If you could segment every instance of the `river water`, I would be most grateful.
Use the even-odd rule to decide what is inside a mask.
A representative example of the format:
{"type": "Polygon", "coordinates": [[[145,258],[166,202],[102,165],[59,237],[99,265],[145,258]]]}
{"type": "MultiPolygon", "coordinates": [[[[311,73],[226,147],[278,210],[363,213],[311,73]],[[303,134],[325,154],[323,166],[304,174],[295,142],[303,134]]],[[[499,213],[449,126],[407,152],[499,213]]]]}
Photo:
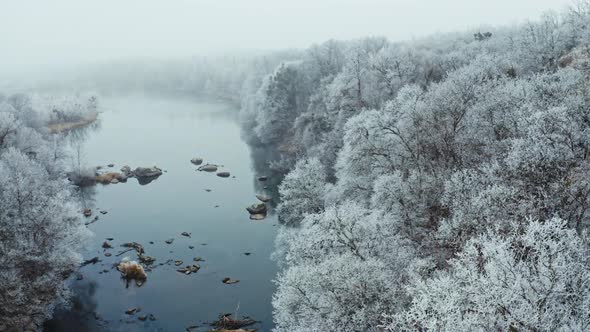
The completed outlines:
{"type": "Polygon", "coordinates": [[[88,166],[115,164],[113,169],[117,171],[123,166],[157,166],[165,170],[164,174],[148,185],[140,185],[135,178],[125,183],[94,187],[82,196],[85,204],[93,210],[99,219],[88,226],[94,234],[84,255],[85,259],[97,256],[103,261],[80,268],[83,279],[71,281],[75,304],[68,310],[59,310],[55,319],[47,323],[47,331],[183,331],[190,326],[199,326],[192,331],[208,331],[211,327],[206,323],[216,320],[221,313],[236,313],[240,316],[249,316],[260,322],[252,327],[264,332],[272,329],[271,299],[274,288],[272,281],[277,271],[276,265],[270,258],[278,225],[276,218],[272,213],[263,221],[251,221],[245,207],[256,202],[255,194],[264,192],[266,183],[256,180],[261,174],[256,174],[249,146],[241,138],[236,108],[223,103],[189,98],[133,96],[102,99],[99,128],[87,134],[80,146],[82,159],[88,166]],[[112,267],[126,256],[137,260],[137,256],[133,251],[118,257],[123,242],[140,242],[148,255],[156,258],[156,268],[148,272],[148,280],[141,288],[132,284],[127,288],[118,271],[112,267]],[[205,162],[223,165],[222,169],[231,172],[232,178],[219,178],[214,173],[200,172],[190,162],[191,157],[202,157],[205,162]],[[175,264],[157,265],[170,260],[182,260],[184,265],[193,264],[193,258],[198,256],[205,260],[196,274],[186,275],[177,272],[175,264]],[[113,249],[106,250],[101,247],[106,238],[112,238],[113,249]],[[138,321],[141,314],[153,314],[156,320],[138,321]],[[240,281],[235,284],[224,284],[221,280],[226,276],[240,281]],[[140,307],[140,313],[127,315],[125,310],[140,307]],[[182,232],[191,233],[191,237],[180,236],[182,232]],[[165,240],[172,238],[174,243],[166,245],[165,240]],[[108,211],[102,216],[98,210],[108,211]]]}

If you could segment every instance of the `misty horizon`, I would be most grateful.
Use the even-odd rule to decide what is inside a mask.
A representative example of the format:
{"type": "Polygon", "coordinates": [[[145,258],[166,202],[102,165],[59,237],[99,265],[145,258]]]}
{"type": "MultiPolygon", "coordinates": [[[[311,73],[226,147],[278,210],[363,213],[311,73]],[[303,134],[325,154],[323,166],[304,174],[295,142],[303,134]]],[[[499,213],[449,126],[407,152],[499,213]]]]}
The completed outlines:
{"type": "Polygon", "coordinates": [[[421,38],[440,33],[450,33],[485,27],[509,26],[534,20],[547,11],[558,11],[574,2],[570,0],[505,0],[483,3],[465,0],[441,1],[386,1],[380,0],[362,1],[315,1],[307,0],[290,3],[266,0],[242,1],[213,1],[123,2],[109,0],[95,3],[66,0],[48,2],[14,1],[3,0],[0,16],[0,40],[4,46],[0,67],[6,74],[39,70],[47,66],[52,69],[77,65],[87,65],[123,59],[163,59],[232,54],[261,54],[265,52],[287,49],[301,49],[330,40],[349,40],[373,36],[385,37],[394,42],[421,38]]]}

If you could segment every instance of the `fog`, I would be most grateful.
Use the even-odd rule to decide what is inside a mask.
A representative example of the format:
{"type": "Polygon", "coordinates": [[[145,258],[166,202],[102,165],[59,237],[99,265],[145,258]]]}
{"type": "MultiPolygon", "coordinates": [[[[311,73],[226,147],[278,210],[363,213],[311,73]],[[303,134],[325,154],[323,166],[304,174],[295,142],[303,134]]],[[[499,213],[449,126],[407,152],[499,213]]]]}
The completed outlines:
{"type": "Polygon", "coordinates": [[[5,0],[0,0],[0,295],[0,331],[60,332],[65,331],[230,331],[365,331],[369,332],[499,330],[584,331],[590,326],[590,147],[590,0],[5,0]]]}
{"type": "Polygon", "coordinates": [[[179,0],[165,1],[143,0],[114,0],[92,1],[66,0],[44,1],[20,0],[0,0],[0,42],[2,46],[0,69],[7,73],[30,71],[49,65],[65,65],[131,57],[178,57],[199,54],[217,55],[225,53],[266,51],[270,49],[301,48],[330,39],[348,39],[379,35],[394,40],[405,40],[433,33],[462,30],[487,25],[509,25],[537,18],[546,10],[559,10],[572,2],[568,0],[506,0],[484,1],[462,0],[310,0],[287,1],[267,0],[179,0]]]}

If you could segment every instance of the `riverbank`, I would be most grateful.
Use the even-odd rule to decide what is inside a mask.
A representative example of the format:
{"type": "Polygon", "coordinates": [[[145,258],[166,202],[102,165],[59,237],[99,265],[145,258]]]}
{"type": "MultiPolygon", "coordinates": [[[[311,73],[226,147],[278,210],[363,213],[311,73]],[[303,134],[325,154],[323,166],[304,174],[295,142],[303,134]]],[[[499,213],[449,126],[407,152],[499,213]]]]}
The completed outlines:
{"type": "Polygon", "coordinates": [[[87,126],[93,123],[97,120],[98,116],[98,112],[93,112],[89,114],[89,115],[82,119],[77,121],[73,121],[57,123],[47,125],[47,127],[51,133],[60,133],[87,126]]]}

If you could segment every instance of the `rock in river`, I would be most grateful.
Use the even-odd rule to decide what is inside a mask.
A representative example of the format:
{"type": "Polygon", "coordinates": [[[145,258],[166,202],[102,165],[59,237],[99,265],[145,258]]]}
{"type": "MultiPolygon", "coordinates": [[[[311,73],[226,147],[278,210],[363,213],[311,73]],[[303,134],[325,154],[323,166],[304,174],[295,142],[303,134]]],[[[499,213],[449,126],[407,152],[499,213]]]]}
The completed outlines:
{"type": "Polygon", "coordinates": [[[258,213],[260,214],[251,214],[250,217],[251,220],[262,220],[266,218],[266,214],[258,213]]]}
{"type": "Polygon", "coordinates": [[[137,167],[133,172],[134,176],[140,178],[147,178],[156,177],[162,175],[162,170],[155,166],[153,167],[137,167]]]}
{"type": "Polygon", "coordinates": [[[260,194],[256,195],[256,198],[261,201],[266,203],[267,202],[271,201],[272,197],[269,196],[265,194],[260,194]]]}
{"type": "Polygon", "coordinates": [[[230,176],[230,173],[228,172],[219,172],[218,171],[217,176],[221,177],[226,178],[230,176]]]}
{"type": "Polygon", "coordinates": [[[212,172],[213,172],[217,171],[218,167],[217,165],[207,164],[208,165],[204,165],[198,168],[199,171],[212,172]]]}
{"type": "Polygon", "coordinates": [[[232,279],[228,277],[226,277],[222,279],[222,282],[225,284],[234,284],[239,282],[239,280],[232,279]]]}
{"type": "Polygon", "coordinates": [[[139,311],[139,309],[137,308],[132,308],[128,309],[124,312],[128,315],[132,315],[139,311]]]}
{"type": "Polygon", "coordinates": [[[191,163],[195,165],[201,165],[203,161],[203,159],[201,158],[196,157],[191,159],[191,163]]]}
{"type": "Polygon", "coordinates": [[[192,273],[197,273],[200,268],[201,267],[197,264],[192,264],[194,265],[186,266],[185,268],[177,269],[177,273],[178,272],[188,275],[192,273]]]}
{"type": "Polygon", "coordinates": [[[251,214],[266,214],[267,210],[266,204],[264,203],[255,203],[245,209],[251,214]]]}
{"type": "Polygon", "coordinates": [[[128,177],[132,176],[132,171],[130,167],[126,165],[121,168],[121,172],[128,177]]]}

